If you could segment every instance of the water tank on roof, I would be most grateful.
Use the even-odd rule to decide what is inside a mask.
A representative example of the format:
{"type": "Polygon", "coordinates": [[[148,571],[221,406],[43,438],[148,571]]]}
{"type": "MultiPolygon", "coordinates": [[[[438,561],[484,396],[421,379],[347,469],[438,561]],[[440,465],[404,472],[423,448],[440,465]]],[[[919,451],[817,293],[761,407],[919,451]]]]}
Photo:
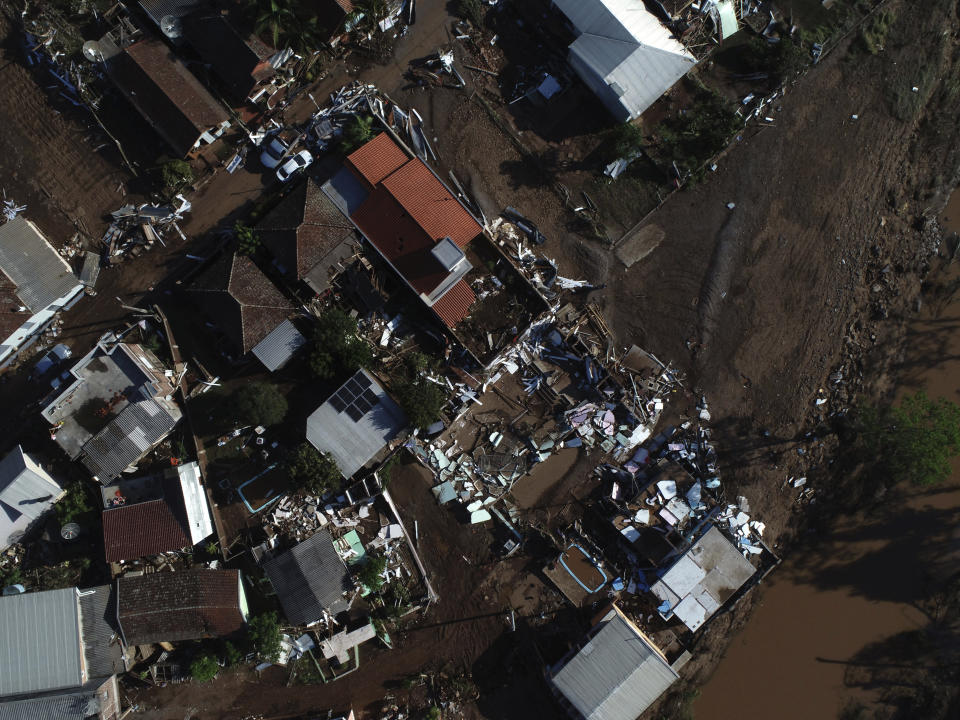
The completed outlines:
{"type": "Polygon", "coordinates": [[[160,27],[165,36],[172,40],[180,39],[182,36],[182,24],[180,18],[173,15],[166,15],[161,18],[160,27]]]}

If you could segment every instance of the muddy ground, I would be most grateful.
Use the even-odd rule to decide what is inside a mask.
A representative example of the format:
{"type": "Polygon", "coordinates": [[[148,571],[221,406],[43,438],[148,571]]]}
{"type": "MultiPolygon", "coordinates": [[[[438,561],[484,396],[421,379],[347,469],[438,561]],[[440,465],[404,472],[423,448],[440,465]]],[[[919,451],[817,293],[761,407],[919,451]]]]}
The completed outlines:
{"type": "MultiPolygon", "coordinates": [[[[746,494],[774,544],[789,544],[793,501],[779,490],[787,474],[808,473],[830,448],[795,441],[814,421],[813,395],[841,364],[848,379],[864,371],[881,378],[895,356],[904,314],[909,311],[937,231],[929,225],[956,179],[958,145],[955,128],[957,19],[954,3],[931,0],[920,13],[893,2],[898,19],[883,52],[872,57],[844,43],[797,83],[780,103],[772,126],[734,146],[702,184],[674,196],[647,222],[662,231],[662,240],[648,256],[628,270],[606,246],[578,237],[558,195],[495,124],[486,110],[462,90],[408,88],[400,76],[408,60],[426,54],[446,38],[444,3],[421,2],[419,24],[401,44],[396,61],[363,73],[403,103],[416,105],[434,134],[442,165],[455,169],[490,215],[511,204],[538,222],[550,241],[542,250],[559,262],[562,274],[609,285],[591,296],[602,305],[622,345],[634,341],[684,368],[690,390],[708,394],[729,494],[746,494]]],[[[374,710],[386,694],[401,695],[401,680],[424,666],[468,668],[484,696],[476,707],[461,710],[463,716],[535,717],[554,712],[540,677],[541,649],[557,650],[558,640],[533,621],[507,634],[504,610],[510,604],[554,611],[555,629],[577,627],[585,618],[571,616],[532,568],[519,561],[493,566],[488,537],[438,510],[418,467],[409,465],[398,471],[390,489],[406,514],[420,522],[422,554],[441,597],[419,628],[400,638],[396,651],[367,653],[360,671],[329,687],[284,689],[276,670],[261,679],[240,675],[210,688],[191,686],[165,688],[138,699],[147,718],[276,716],[344,706],[374,710]]],[[[2,185],[46,231],[64,239],[74,231],[71,220],[79,215],[95,237],[103,228],[103,216],[124,200],[116,189],[125,174],[107,150],[95,155],[97,140],[85,119],[48,104],[41,85],[6,47],[0,101],[2,185]],[[56,143],[66,161],[50,159],[56,143]]],[[[152,286],[159,298],[189,268],[181,258],[187,243],[174,243],[103,274],[98,292],[65,316],[65,338],[80,347],[125,316],[117,297],[132,305],[152,286]]],[[[227,225],[262,192],[267,180],[254,170],[229,176],[220,173],[192,199],[197,210],[184,227],[191,244],[216,225],[227,225]]],[[[747,621],[750,598],[733,613],[721,616],[705,634],[684,674],[695,683],[710,674],[733,627],[747,621]]],[[[587,490],[590,461],[579,457],[565,477],[531,501],[532,512],[546,513],[587,490]]],[[[4,390],[4,401],[23,408],[31,394],[4,390]]],[[[343,84],[335,74],[317,85],[321,89],[343,84]]],[[[21,421],[9,414],[1,420],[11,428],[21,421]]]]}

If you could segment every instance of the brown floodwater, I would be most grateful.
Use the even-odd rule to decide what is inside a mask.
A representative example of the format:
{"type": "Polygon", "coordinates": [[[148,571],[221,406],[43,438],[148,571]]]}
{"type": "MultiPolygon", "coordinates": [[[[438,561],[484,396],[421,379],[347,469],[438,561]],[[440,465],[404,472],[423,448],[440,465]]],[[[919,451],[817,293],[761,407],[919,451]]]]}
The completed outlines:
{"type": "MultiPolygon", "coordinates": [[[[960,462],[954,462],[951,481],[931,491],[910,489],[890,503],[881,515],[854,517],[842,523],[812,551],[801,549],[790,555],[759,589],[761,599],[744,630],[733,639],[726,654],[694,705],[696,720],[722,720],[769,717],[781,720],[833,720],[850,699],[868,703],[873,697],[868,690],[845,685],[848,670],[858,653],[903,631],[920,628],[926,620],[914,604],[925,597],[930,578],[946,578],[960,567],[960,462]]],[[[909,329],[906,359],[899,380],[901,394],[924,388],[931,397],[942,396],[960,402],[960,300],[956,296],[930,303],[909,329]]],[[[946,228],[960,233],[960,193],[955,191],[941,218],[946,228]]],[[[943,273],[947,282],[960,280],[959,260],[943,273]]]]}

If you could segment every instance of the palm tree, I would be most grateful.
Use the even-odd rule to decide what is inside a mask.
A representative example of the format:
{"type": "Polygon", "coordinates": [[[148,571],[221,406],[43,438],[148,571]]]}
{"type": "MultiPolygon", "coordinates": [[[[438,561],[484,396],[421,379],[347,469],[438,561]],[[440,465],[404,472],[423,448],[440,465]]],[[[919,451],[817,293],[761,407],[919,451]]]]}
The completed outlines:
{"type": "Polygon", "coordinates": [[[297,18],[292,8],[291,0],[268,0],[269,5],[263,7],[257,17],[255,30],[259,34],[269,32],[274,47],[278,47],[281,34],[286,36],[297,23],[297,18]]]}

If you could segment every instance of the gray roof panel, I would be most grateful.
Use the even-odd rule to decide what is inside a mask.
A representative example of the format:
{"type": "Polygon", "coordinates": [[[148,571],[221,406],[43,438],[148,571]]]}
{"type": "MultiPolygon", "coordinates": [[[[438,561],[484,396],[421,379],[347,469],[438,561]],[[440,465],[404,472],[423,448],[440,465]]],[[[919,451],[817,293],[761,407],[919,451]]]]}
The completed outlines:
{"type": "Polygon", "coordinates": [[[19,694],[78,687],[83,683],[81,664],[80,625],[76,592],[73,588],[0,597],[0,697],[19,694]]]}
{"type": "Polygon", "coordinates": [[[80,595],[81,621],[88,678],[100,678],[125,672],[117,624],[116,594],[111,586],[107,585],[83,590],[80,595]]]}
{"type": "Polygon", "coordinates": [[[264,561],[262,566],[277,593],[288,621],[298,625],[306,625],[321,619],[324,608],[336,613],[346,608],[342,595],[353,587],[345,565],[333,546],[331,535],[321,530],[288,551],[264,561]]]}
{"type": "Polygon", "coordinates": [[[25,454],[18,445],[0,461],[0,501],[33,520],[43,514],[63,492],[60,486],[25,454]]]}
{"type": "Polygon", "coordinates": [[[4,703],[0,702],[0,720],[83,720],[88,717],[97,715],[99,711],[99,704],[96,691],[84,691],[79,693],[60,694],[37,698],[32,698],[4,703]]]}
{"type": "Polygon", "coordinates": [[[678,678],[677,674],[637,629],[621,614],[614,609],[603,619],[588,642],[553,676],[552,683],[587,720],[633,720],[643,712],[678,678]]]}
{"type": "Polygon", "coordinates": [[[252,348],[252,352],[271,373],[281,368],[289,361],[299,348],[306,344],[306,339],[294,326],[289,319],[285,321],[272,330],[265,338],[252,348]]]}
{"type": "Polygon", "coordinates": [[[105,427],[84,445],[82,463],[102,482],[107,482],[118,476],[126,468],[137,461],[172,430],[182,416],[179,409],[173,406],[173,413],[158,401],[151,399],[130,403],[105,427]]]}
{"type": "Polygon", "coordinates": [[[0,226],[0,269],[17,287],[17,297],[34,313],[39,312],[56,300],[69,295],[71,291],[79,286],[78,280],[69,265],[47,241],[36,227],[23,217],[17,217],[0,226]]]}

